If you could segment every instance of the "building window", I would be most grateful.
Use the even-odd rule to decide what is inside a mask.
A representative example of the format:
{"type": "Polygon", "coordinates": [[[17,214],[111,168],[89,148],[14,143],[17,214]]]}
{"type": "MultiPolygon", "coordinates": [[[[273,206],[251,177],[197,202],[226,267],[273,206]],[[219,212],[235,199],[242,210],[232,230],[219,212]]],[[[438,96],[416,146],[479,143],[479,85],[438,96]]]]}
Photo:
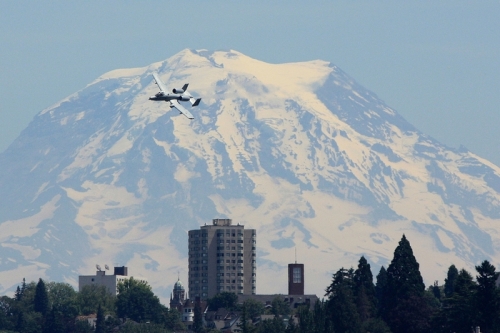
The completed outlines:
{"type": "Polygon", "coordinates": [[[301,268],[299,267],[294,267],[293,270],[293,283],[301,283],[301,268]]]}

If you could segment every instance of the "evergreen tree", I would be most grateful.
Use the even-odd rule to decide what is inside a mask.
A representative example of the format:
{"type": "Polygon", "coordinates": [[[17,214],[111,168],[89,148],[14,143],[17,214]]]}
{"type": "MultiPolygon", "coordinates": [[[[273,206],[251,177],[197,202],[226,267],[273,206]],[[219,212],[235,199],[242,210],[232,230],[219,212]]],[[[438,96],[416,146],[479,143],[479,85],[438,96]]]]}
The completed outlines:
{"type": "Polygon", "coordinates": [[[358,267],[354,273],[354,291],[355,299],[360,319],[363,322],[375,316],[376,312],[376,298],[375,287],[373,283],[373,277],[370,266],[363,255],[359,260],[358,267]]]}
{"type": "Polygon", "coordinates": [[[353,277],[354,273],[352,268],[348,270],[342,268],[334,274],[332,283],[326,290],[327,294],[325,296],[329,296],[328,303],[328,310],[333,326],[335,332],[356,333],[361,332],[361,324],[358,313],[353,292],[353,277]]]}
{"type": "Polygon", "coordinates": [[[386,298],[387,288],[387,272],[384,266],[381,266],[380,270],[376,278],[377,282],[375,288],[377,303],[378,314],[383,314],[385,310],[386,306],[386,302],[387,296],[386,298]]]}
{"type": "Polygon", "coordinates": [[[66,331],[64,326],[61,320],[60,316],[54,308],[53,308],[47,316],[44,325],[43,333],[65,333],[66,331]]]}
{"type": "Polygon", "coordinates": [[[323,300],[319,301],[319,300],[314,304],[313,313],[314,333],[323,333],[327,332],[328,322],[327,324],[326,304],[323,300]]]}
{"type": "Polygon", "coordinates": [[[441,330],[445,332],[468,333],[472,332],[474,327],[477,322],[475,298],[475,294],[477,286],[473,279],[472,275],[462,268],[454,280],[454,287],[450,297],[444,298],[444,305],[438,318],[435,331],[441,330]]]}
{"type": "Polygon", "coordinates": [[[24,277],[23,280],[21,287],[21,294],[25,294],[24,293],[26,289],[26,281],[24,277]]]}
{"type": "Polygon", "coordinates": [[[481,263],[481,265],[476,267],[476,271],[480,274],[476,276],[477,284],[477,307],[479,311],[479,325],[482,331],[487,333],[492,332],[498,332],[499,328],[500,303],[498,290],[496,286],[496,282],[500,274],[495,271],[495,267],[486,260],[481,263]]]}
{"type": "Polygon", "coordinates": [[[405,333],[413,331],[417,329],[424,329],[429,325],[430,315],[430,310],[428,305],[424,298],[425,286],[419,270],[419,265],[414,256],[409,242],[404,235],[395,250],[393,259],[387,270],[387,283],[384,303],[383,318],[389,325],[393,333],[405,333]]]}
{"type": "Polygon", "coordinates": [[[44,316],[48,313],[49,309],[49,300],[47,292],[44,281],[40,278],[39,281],[36,286],[36,290],[34,300],[34,311],[41,313],[43,317],[44,316]]]}
{"type": "Polygon", "coordinates": [[[455,284],[459,273],[457,267],[456,269],[455,265],[451,265],[448,270],[447,274],[447,278],[445,279],[444,290],[445,297],[451,297],[455,289],[455,284]]]}
{"type": "Polygon", "coordinates": [[[14,297],[16,301],[20,301],[21,299],[21,290],[19,286],[17,286],[16,291],[14,297]]]}
{"type": "Polygon", "coordinates": [[[297,311],[297,315],[299,319],[299,331],[302,332],[307,332],[309,333],[314,331],[314,326],[313,315],[310,310],[308,306],[300,306],[298,310],[297,311]]]}
{"type": "Polygon", "coordinates": [[[435,281],[433,285],[433,286],[430,287],[430,290],[435,298],[439,301],[441,300],[441,289],[438,284],[438,281],[435,281]]]}
{"type": "Polygon", "coordinates": [[[240,317],[240,321],[238,325],[237,325],[239,329],[240,329],[242,333],[251,333],[255,332],[255,329],[251,323],[251,319],[248,315],[248,311],[247,306],[244,302],[242,309],[240,317]]]}
{"type": "Polygon", "coordinates": [[[24,332],[25,324],[24,312],[22,311],[21,310],[18,314],[15,330],[18,332],[24,332]]]}
{"type": "Polygon", "coordinates": [[[96,318],[95,333],[105,333],[105,319],[103,310],[101,306],[99,305],[97,312],[96,318]]]}
{"type": "Polygon", "coordinates": [[[297,325],[295,324],[294,315],[290,316],[287,327],[285,332],[288,333],[299,333],[299,331],[297,325]]]}
{"type": "Polygon", "coordinates": [[[192,325],[194,333],[199,333],[203,331],[203,324],[202,311],[201,306],[199,301],[196,301],[195,304],[194,310],[193,327],[192,325]]]}

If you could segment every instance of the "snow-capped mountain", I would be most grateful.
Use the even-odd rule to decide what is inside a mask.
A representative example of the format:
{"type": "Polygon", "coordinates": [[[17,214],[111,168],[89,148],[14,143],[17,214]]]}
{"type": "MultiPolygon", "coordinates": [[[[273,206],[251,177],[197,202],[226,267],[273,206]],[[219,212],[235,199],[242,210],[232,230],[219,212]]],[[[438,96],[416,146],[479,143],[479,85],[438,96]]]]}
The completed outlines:
{"type": "Polygon", "coordinates": [[[96,264],[127,265],[130,274],[147,277],[155,292],[166,300],[179,271],[182,280],[187,280],[187,231],[211,222],[213,218],[233,218],[233,222],[257,229],[258,262],[257,293],[287,293],[287,264],[296,261],[305,263],[306,292],[322,295],[335,270],[356,265],[361,254],[371,263],[374,276],[381,265],[387,266],[403,233],[408,237],[427,283],[443,279],[450,264],[469,269],[486,258],[494,264],[500,263],[500,168],[468,151],[451,149],[420,132],[371,92],[362,87],[335,65],[322,61],[280,64],[267,64],[234,51],[183,51],[163,61],[141,68],[116,70],[105,74],[83,89],[40,113],[0,157],[0,293],[10,292],[24,277],[29,281],[44,278],[76,284],[79,274],[94,274],[96,264]],[[157,72],[170,89],[190,82],[189,92],[204,99],[192,112],[196,119],[190,121],[164,103],[147,100],[158,90],[150,74],[157,72]]]}

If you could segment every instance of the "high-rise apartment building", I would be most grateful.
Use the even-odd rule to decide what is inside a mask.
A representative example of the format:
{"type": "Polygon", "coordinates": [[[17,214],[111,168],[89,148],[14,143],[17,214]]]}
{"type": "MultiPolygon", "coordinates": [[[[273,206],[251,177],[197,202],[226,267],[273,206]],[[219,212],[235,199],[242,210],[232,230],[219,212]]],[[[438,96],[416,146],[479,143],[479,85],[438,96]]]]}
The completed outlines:
{"type": "Polygon", "coordinates": [[[232,225],[232,219],[213,219],[212,225],[206,225],[197,230],[189,230],[189,298],[194,300],[198,297],[202,300],[212,297],[218,293],[226,291],[238,294],[256,294],[256,232],[254,228],[245,230],[243,225],[232,225]]]}

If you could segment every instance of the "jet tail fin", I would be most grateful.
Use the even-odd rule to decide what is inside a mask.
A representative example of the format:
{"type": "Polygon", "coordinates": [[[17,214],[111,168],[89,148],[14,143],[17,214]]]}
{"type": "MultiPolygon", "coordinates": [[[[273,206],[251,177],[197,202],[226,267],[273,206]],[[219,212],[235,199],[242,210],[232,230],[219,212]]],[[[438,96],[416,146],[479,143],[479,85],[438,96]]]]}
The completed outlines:
{"type": "Polygon", "coordinates": [[[201,98],[196,98],[198,99],[192,98],[190,98],[190,101],[192,105],[192,107],[198,106],[201,100],[201,98]]]}

